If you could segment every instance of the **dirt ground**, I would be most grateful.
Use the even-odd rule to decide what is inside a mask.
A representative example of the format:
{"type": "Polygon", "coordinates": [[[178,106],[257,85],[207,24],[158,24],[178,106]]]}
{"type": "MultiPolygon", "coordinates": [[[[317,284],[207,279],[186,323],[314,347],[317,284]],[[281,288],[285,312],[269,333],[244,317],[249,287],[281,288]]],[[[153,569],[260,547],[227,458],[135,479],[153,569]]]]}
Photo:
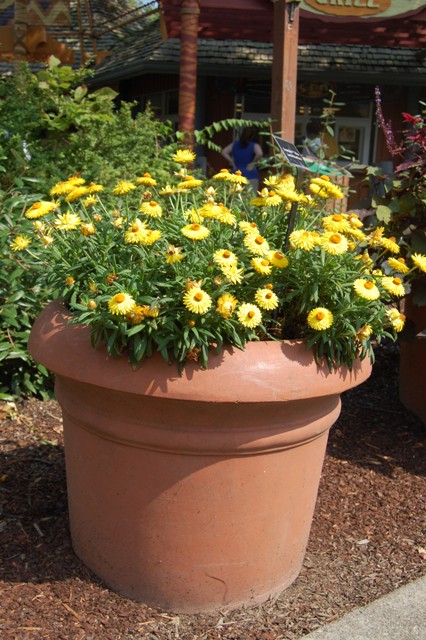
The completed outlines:
{"type": "Polygon", "coordinates": [[[426,428],[398,402],[398,355],[395,349],[379,350],[373,376],[364,385],[344,394],[342,414],[331,433],[307,555],[299,579],[280,596],[254,608],[206,615],[176,615],[127,600],[110,591],[74,556],[69,537],[60,410],[54,401],[28,400],[15,408],[4,404],[0,406],[0,635],[3,640],[218,640],[295,640],[398,587],[426,574],[425,504],[426,494],[426,428]]]}

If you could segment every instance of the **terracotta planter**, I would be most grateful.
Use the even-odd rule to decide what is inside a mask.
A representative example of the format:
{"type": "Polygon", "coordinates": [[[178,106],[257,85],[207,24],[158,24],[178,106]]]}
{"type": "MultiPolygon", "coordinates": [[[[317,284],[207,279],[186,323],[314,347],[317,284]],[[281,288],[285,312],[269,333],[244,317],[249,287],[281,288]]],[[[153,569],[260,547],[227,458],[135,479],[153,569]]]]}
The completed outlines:
{"type": "MultiPolygon", "coordinates": [[[[413,413],[426,425],[426,391],[425,387],[426,373],[426,337],[414,337],[413,339],[401,341],[400,356],[399,381],[399,391],[400,399],[404,406],[413,413]]],[[[415,336],[426,330],[426,306],[416,306],[411,295],[405,301],[404,311],[409,319],[414,323],[414,332],[415,336]]]]}
{"type": "Polygon", "coordinates": [[[221,355],[212,357],[207,371],[191,363],[180,378],[175,365],[169,366],[156,355],[135,372],[124,358],[118,361],[90,347],[87,328],[67,324],[67,317],[59,305],[51,305],[43,312],[32,330],[29,348],[34,358],[56,373],[56,393],[63,412],[71,536],[76,554],[99,576],[118,593],[148,604],[177,612],[199,612],[255,604],[284,589],[296,578],[302,565],[313,514],[329,428],[340,413],[340,393],[368,379],[372,367],[368,361],[357,363],[352,373],[345,370],[330,374],[326,368],[319,369],[302,342],[251,342],[244,352],[230,348],[221,355]]]}

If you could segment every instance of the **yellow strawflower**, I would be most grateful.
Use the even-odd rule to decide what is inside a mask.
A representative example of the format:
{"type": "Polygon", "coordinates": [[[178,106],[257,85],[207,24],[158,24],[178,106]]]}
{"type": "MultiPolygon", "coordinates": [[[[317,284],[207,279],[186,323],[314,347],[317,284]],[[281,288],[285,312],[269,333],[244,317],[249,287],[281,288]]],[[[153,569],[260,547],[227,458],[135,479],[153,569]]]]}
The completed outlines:
{"type": "Polygon", "coordinates": [[[244,326],[248,328],[254,328],[261,324],[262,320],[262,315],[260,309],[256,305],[249,303],[242,303],[238,308],[237,313],[237,317],[240,323],[244,326]]]}
{"type": "Polygon", "coordinates": [[[115,315],[120,315],[124,316],[131,311],[136,304],[133,298],[129,294],[124,292],[121,292],[114,295],[108,302],[108,306],[111,313],[115,315]]]}
{"type": "Polygon", "coordinates": [[[189,164],[193,162],[196,158],[196,154],[190,150],[188,149],[180,149],[182,150],[178,150],[173,154],[172,159],[176,162],[180,164],[189,164]]]}
{"type": "Polygon", "coordinates": [[[201,315],[205,314],[212,306],[212,300],[209,294],[202,290],[201,287],[195,286],[189,289],[184,295],[183,302],[185,306],[191,313],[195,313],[201,315]]]}
{"type": "Polygon", "coordinates": [[[332,326],[334,320],[332,312],[326,308],[322,307],[318,307],[313,309],[308,313],[307,320],[309,326],[313,329],[317,331],[322,331],[327,329],[332,326]]]}
{"type": "Polygon", "coordinates": [[[21,251],[27,248],[31,243],[31,239],[27,236],[24,234],[22,234],[15,237],[10,244],[12,251],[17,252],[21,251]]]}

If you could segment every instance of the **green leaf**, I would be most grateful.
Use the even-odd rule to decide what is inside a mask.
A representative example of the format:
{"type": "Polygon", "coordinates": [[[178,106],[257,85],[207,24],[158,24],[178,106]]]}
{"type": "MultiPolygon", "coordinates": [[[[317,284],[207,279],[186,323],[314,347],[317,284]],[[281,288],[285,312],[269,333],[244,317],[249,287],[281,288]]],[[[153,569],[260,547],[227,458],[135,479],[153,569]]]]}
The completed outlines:
{"type": "Polygon", "coordinates": [[[141,332],[145,330],[145,327],[142,325],[136,325],[131,328],[125,333],[130,337],[141,332]]]}
{"type": "Polygon", "coordinates": [[[83,99],[87,94],[88,90],[87,87],[80,86],[76,88],[74,92],[74,96],[75,100],[79,101],[83,99]]]}
{"type": "Polygon", "coordinates": [[[111,101],[115,99],[119,94],[114,90],[109,87],[103,87],[95,91],[93,95],[97,97],[106,98],[111,101]]]}
{"type": "Polygon", "coordinates": [[[378,220],[385,223],[386,224],[388,224],[391,219],[392,215],[392,211],[391,208],[385,205],[379,205],[376,210],[376,215],[378,220]]]}

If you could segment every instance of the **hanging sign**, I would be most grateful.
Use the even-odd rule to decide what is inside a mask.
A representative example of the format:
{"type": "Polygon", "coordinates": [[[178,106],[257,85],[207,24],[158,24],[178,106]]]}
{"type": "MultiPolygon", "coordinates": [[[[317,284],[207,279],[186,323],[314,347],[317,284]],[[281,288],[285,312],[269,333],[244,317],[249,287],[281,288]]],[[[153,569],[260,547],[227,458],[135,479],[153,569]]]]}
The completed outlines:
{"type": "Polygon", "coordinates": [[[355,19],[366,19],[371,18],[380,19],[400,17],[406,14],[415,13],[426,7],[426,0],[322,0],[302,0],[300,7],[304,11],[317,14],[317,17],[326,16],[337,18],[341,17],[355,19]]]}

